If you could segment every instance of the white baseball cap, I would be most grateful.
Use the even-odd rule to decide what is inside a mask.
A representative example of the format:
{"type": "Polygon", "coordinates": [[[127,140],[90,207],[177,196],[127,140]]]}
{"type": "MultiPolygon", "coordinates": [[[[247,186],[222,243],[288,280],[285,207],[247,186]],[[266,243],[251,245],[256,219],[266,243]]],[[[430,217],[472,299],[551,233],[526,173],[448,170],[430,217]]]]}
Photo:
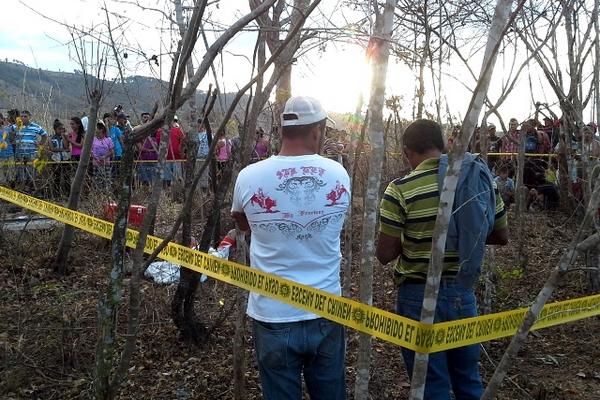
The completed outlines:
{"type": "Polygon", "coordinates": [[[332,120],[327,117],[327,114],[321,105],[319,101],[311,97],[305,96],[296,96],[287,100],[281,118],[282,126],[297,126],[308,125],[327,119],[333,122],[332,120]]]}

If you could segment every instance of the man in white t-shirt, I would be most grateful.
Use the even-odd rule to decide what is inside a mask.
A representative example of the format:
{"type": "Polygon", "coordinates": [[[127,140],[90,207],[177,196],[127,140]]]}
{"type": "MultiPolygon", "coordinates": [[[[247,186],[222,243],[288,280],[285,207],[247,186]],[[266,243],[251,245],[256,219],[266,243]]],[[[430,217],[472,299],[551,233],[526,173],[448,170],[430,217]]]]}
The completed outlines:
{"type": "MultiPolygon", "coordinates": [[[[250,263],[254,268],[335,294],[340,295],[340,234],[350,199],[349,176],[341,164],[318,155],[323,139],[327,115],[317,100],[309,97],[293,97],[287,101],[282,116],[282,146],[279,154],[249,166],[241,171],[236,182],[233,198],[232,215],[241,230],[251,230],[250,263]]],[[[297,399],[302,398],[302,374],[311,399],[345,399],[345,381],[344,366],[345,352],[344,327],[308,312],[255,293],[249,294],[247,313],[253,320],[254,339],[262,386],[263,395],[266,400],[297,399]]]]}

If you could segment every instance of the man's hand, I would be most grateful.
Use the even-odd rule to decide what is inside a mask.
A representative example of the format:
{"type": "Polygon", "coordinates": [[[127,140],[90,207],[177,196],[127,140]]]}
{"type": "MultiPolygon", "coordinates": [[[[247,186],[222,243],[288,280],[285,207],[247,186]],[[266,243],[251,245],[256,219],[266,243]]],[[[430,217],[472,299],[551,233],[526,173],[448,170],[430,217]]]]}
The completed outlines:
{"type": "Polygon", "coordinates": [[[238,229],[245,232],[249,231],[250,229],[249,223],[245,214],[246,213],[240,212],[233,212],[232,211],[231,216],[236,222],[238,229]]]}
{"type": "Polygon", "coordinates": [[[384,265],[395,259],[400,255],[402,248],[401,239],[387,235],[380,232],[376,252],[376,256],[379,261],[384,265]]]}
{"type": "Polygon", "coordinates": [[[508,244],[508,229],[506,228],[501,228],[503,229],[498,229],[493,231],[488,237],[486,241],[486,244],[491,245],[504,245],[508,244]]]}

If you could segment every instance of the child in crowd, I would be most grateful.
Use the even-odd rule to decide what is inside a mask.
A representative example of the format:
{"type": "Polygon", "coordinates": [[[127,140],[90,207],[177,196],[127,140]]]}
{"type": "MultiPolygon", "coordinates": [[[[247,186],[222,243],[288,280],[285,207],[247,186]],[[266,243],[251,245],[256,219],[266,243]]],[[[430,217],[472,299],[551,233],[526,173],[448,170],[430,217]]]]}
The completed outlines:
{"type": "Polygon", "coordinates": [[[60,120],[55,119],[53,126],[54,133],[50,140],[50,158],[55,163],[51,165],[50,169],[51,173],[52,189],[54,195],[61,197],[69,194],[70,188],[70,182],[69,173],[70,171],[69,164],[62,163],[70,160],[70,148],[65,126],[60,120]]]}
{"type": "Polygon", "coordinates": [[[507,208],[514,202],[515,188],[515,184],[513,179],[508,176],[509,172],[508,166],[501,166],[498,170],[498,176],[495,177],[495,181],[499,192],[507,208]]]}
{"type": "Polygon", "coordinates": [[[103,121],[98,121],[96,125],[96,137],[94,137],[91,150],[92,150],[92,159],[94,180],[99,189],[109,190],[111,183],[111,160],[114,156],[114,145],[111,139],[108,135],[107,128],[103,121]]]}

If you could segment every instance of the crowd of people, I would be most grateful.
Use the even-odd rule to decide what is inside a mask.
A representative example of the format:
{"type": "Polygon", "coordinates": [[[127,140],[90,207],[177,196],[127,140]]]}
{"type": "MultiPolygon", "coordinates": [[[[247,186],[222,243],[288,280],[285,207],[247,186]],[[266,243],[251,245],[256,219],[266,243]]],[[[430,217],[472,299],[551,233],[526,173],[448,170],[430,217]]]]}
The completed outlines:
{"type": "MultiPolygon", "coordinates": [[[[510,118],[508,129],[502,136],[498,135],[495,124],[490,124],[485,128],[477,127],[467,150],[476,153],[487,153],[489,167],[493,174],[501,194],[507,206],[514,203],[518,153],[522,144],[526,157],[524,163],[523,183],[529,190],[526,207],[534,209],[551,208],[558,204],[559,196],[557,187],[560,170],[557,157],[563,143],[566,152],[570,153],[570,162],[567,166],[573,194],[578,197],[582,196],[581,186],[584,175],[584,160],[588,161],[588,165],[595,164],[600,157],[600,142],[597,137],[597,126],[594,122],[586,125],[578,132],[574,132],[567,138],[561,132],[561,120],[545,117],[543,124],[535,119],[529,119],[520,124],[516,118],[510,118]]],[[[450,150],[457,135],[461,131],[458,125],[446,143],[446,151],[450,150]]]]}
{"type": "MultiPolygon", "coordinates": [[[[32,120],[32,114],[26,110],[10,109],[5,116],[0,112],[0,183],[15,186],[27,191],[33,191],[34,181],[42,175],[48,184],[52,197],[60,197],[68,195],[71,180],[81,155],[89,119],[86,115],[71,117],[67,123],[58,119],[54,120],[51,133],[32,120]]],[[[97,121],[91,148],[90,164],[88,170],[97,189],[109,190],[119,172],[119,162],[123,155],[125,137],[133,128],[130,118],[120,105],[105,113],[97,121]]],[[[189,138],[182,129],[176,115],[170,129],[165,165],[161,177],[164,187],[170,187],[173,182],[183,183],[182,163],[187,159],[189,138]]],[[[150,186],[158,170],[157,163],[162,127],[136,145],[136,184],[143,186],[150,186]]],[[[239,144],[239,137],[223,137],[218,140],[215,149],[215,158],[220,170],[230,161],[234,150],[239,144]]],[[[209,156],[210,140],[202,120],[198,119],[196,126],[198,144],[196,158],[201,161],[209,156]]],[[[270,155],[270,145],[266,138],[263,129],[258,128],[251,157],[253,163],[270,155]]],[[[140,116],[139,125],[151,121],[152,115],[144,111],[140,116]]],[[[208,188],[208,172],[199,183],[202,188],[208,188]]]]}
{"type": "MultiPolygon", "coordinates": [[[[257,130],[250,164],[239,173],[233,193],[231,214],[239,229],[251,235],[250,259],[252,267],[340,296],[340,235],[351,199],[350,179],[342,158],[350,147],[333,134],[326,135],[327,114],[316,99],[309,97],[292,97],[286,103],[281,120],[281,148],[278,154],[270,157],[270,145],[261,127],[257,130]]],[[[478,278],[486,245],[505,245],[508,241],[507,208],[515,197],[515,159],[521,145],[529,155],[523,182],[533,190],[534,201],[555,202],[556,180],[560,172],[552,154],[563,144],[569,142],[576,159],[583,154],[592,158],[600,156],[595,124],[586,125],[581,135],[562,139],[558,122],[548,119],[542,125],[531,119],[520,125],[512,118],[507,133],[499,137],[493,124],[477,131],[469,147],[473,153],[481,152],[483,142],[488,144],[488,161],[469,153],[465,156],[456,190],[455,209],[450,219],[435,318],[435,323],[477,316],[474,285],[478,278]]],[[[440,197],[439,187],[449,162],[447,152],[453,145],[457,130],[446,141],[439,123],[419,118],[406,127],[402,137],[403,156],[413,171],[388,183],[380,205],[376,256],[383,265],[393,263],[393,277],[397,290],[395,312],[412,319],[420,317],[440,197]]],[[[253,320],[253,336],[264,399],[300,399],[305,386],[311,398],[342,399],[346,397],[345,366],[346,341],[344,328],[339,324],[257,293],[250,293],[246,312],[253,320]]],[[[88,126],[88,118],[72,117],[67,126],[57,118],[54,122],[52,136],[34,122],[29,111],[10,110],[6,119],[1,115],[0,163],[22,164],[23,168],[3,169],[2,182],[31,179],[37,170],[27,162],[47,159],[56,162],[51,169],[53,177],[68,175],[67,166],[80,160],[88,126]]],[[[430,354],[425,393],[426,399],[480,399],[483,390],[479,368],[479,344],[430,354]]],[[[118,107],[97,121],[91,151],[91,172],[97,185],[107,189],[118,172],[118,161],[123,157],[124,139],[132,129],[128,116],[118,107]]],[[[181,160],[186,160],[187,138],[176,117],[170,129],[165,168],[161,177],[165,187],[182,178],[181,160]]],[[[138,179],[141,185],[150,185],[155,175],[162,128],[137,145],[138,179]]],[[[215,159],[222,170],[239,146],[239,138],[221,137],[215,145],[215,159]]],[[[211,138],[200,118],[196,127],[198,144],[196,157],[203,160],[210,155],[211,138]]],[[[410,377],[414,366],[414,352],[403,348],[402,354],[410,377]]],[[[150,113],[141,113],[140,125],[150,121],[150,113]]],[[[201,182],[208,184],[208,174],[201,182]]]]}

